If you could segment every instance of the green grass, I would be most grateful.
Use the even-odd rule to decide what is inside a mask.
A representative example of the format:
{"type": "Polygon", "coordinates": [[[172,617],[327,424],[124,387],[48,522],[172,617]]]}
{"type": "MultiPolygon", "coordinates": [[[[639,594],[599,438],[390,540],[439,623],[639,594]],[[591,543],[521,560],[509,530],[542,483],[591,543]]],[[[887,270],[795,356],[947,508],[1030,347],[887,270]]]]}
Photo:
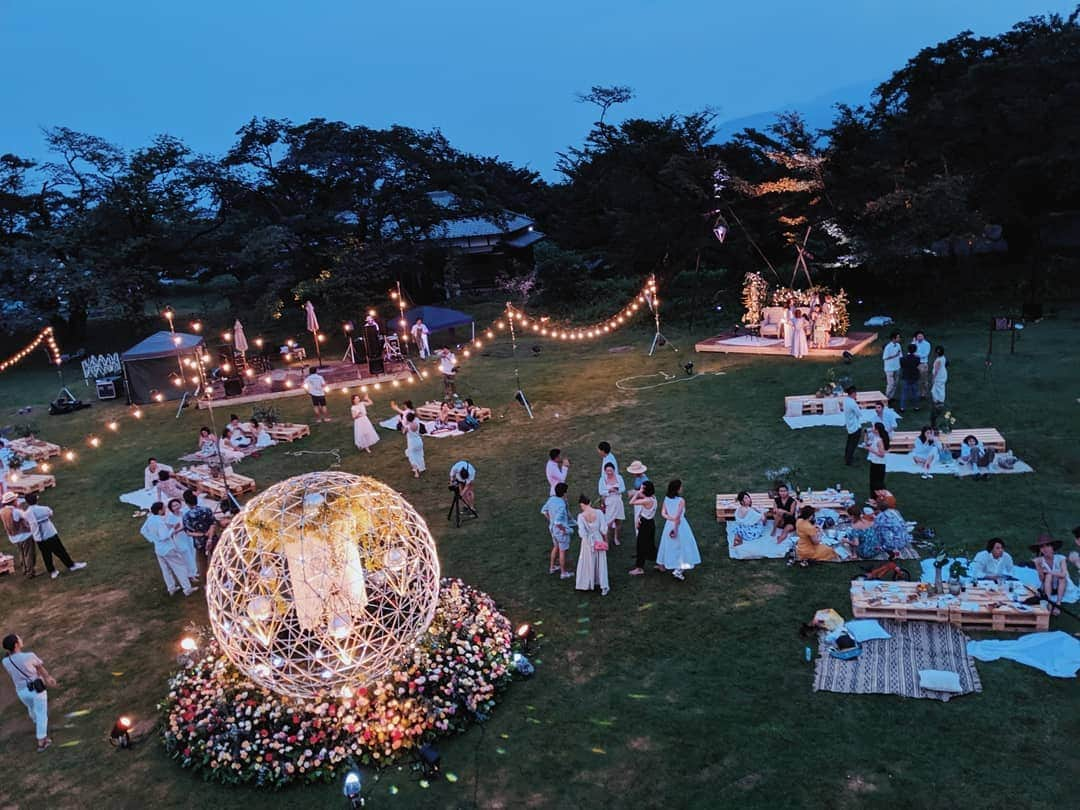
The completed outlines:
{"type": "MultiPolygon", "coordinates": [[[[1059,750],[1080,737],[1077,685],[1006,661],[979,665],[984,692],[943,703],[887,697],[814,694],[797,627],[820,607],[850,612],[847,591],[854,564],[791,569],[778,562],[731,562],[712,513],[715,492],[762,487],[764,469],[793,462],[816,489],[840,481],[862,493],[867,483],[865,461],[852,471],[842,465],[843,434],[836,429],[788,430],[780,420],[783,395],[815,391],[829,363],[691,354],[691,337],[671,331],[680,351],[645,355],[651,333],[629,331],[591,346],[543,343],[542,353],[520,359],[521,382],[536,409],[531,421],[512,400],[514,364],[504,344],[465,366],[462,387],[497,414],[478,434],[426,443],[429,474],[418,483],[410,477],[400,437],[385,432],[370,458],[352,448],[344,395],[333,395],[334,423],[314,426],[312,437],[242,463],[262,487],[293,474],[329,466],[331,455],[288,456],[288,452],[341,449],[346,471],[373,475],[399,489],[431,521],[444,571],[492,593],[511,620],[537,622],[542,636],[536,676],[509,689],[489,722],[441,745],[445,768],[460,778],[422,789],[407,769],[382,774],[369,807],[716,807],[740,802],[758,806],[1064,807],[1075,801],[1076,759],[1059,750]],[[681,584],[659,574],[631,579],[632,542],[610,552],[611,596],[584,595],[545,573],[549,541],[538,510],[547,493],[542,470],[549,447],[560,446],[571,459],[571,494],[594,492],[601,439],[611,440],[622,466],[641,457],[658,483],[681,476],[704,563],[681,584]],[[461,456],[477,464],[480,518],[455,531],[446,524],[446,469],[461,456]],[[674,372],[691,356],[704,376],[633,394],[615,390],[615,380],[629,375],[674,372]]],[[[90,569],[55,581],[3,577],[3,632],[19,631],[62,683],[50,696],[54,749],[35,755],[30,724],[6,681],[0,690],[1,806],[71,808],[88,806],[213,808],[237,804],[295,808],[340,807],[340,785],[288,789],[276,794],[208,785],[170,761],[153,737],[127,753],[111,750],[104,737],[119,712],[152,723],[185,624],[206,621],[201,600],[166,597],[158,568],[119,492],[138,488],[147,454],[171,461],[191,448],[204,416],[189,409],[176,421],[172,406],[149,407],[142,423],[131,422],[121,406],[102,404],[70,417],[45,417],[44,405],[56,390],[55,374],[30,368],[0,376],[0,412],[8,422],[15,408],[30,403],[44,438],[73,446],[92,431],[106,439],[103,450],[82,447],[77,465],[58,465],[58,487],[45,494],[66,545],[90,569]],[[118,435],[102,428],[112,414],[124,420],[118,435]]],[[[927,324],[932,339],[950,349],[950,401],[961,426],[997,426],[1037,474],[972,481],[899,475],[889,478],[905,516],[934,527],[949,547],[976,549],[992,534],[1005,537],[1018,557],[1046,522],[1059,537],[1080,520],[1077,312],[1026,329],[1015,356],[996,353],[991,378],[984,373],[985,333],[971,324],[927,324]]],[[[860,388],[880,388],[880,364],[875,353],[850,367],[860,388]]],[[[283,419],[310,421],[305,401],[278,401],[283,419]]],[[[385,393],[376,396],[375,414],[387,414],[385,393]]],[[[1063,617],[1055,626],[1074,633],[1079,624],[1063,617]]]]}

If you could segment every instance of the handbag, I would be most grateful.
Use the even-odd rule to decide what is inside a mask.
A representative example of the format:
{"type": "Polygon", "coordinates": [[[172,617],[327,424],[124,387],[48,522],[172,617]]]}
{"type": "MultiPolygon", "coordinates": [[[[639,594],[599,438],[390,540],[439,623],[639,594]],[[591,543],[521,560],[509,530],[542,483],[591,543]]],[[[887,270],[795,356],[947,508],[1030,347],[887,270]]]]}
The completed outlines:
{"type": "Polygon", "coordinates": [[[43,693],[48,690],[42,678],[39,677],[31,679],[12,659],[11,664],[25,679],[25,688],[29,691],[36,693],[43,693]]]}
{"type": "Polygon", "coordinates": [[[593,546],[594,551],[607,551],[609,547],[606,541],[600,540],[602,541],[594,541],[593,546]]]}

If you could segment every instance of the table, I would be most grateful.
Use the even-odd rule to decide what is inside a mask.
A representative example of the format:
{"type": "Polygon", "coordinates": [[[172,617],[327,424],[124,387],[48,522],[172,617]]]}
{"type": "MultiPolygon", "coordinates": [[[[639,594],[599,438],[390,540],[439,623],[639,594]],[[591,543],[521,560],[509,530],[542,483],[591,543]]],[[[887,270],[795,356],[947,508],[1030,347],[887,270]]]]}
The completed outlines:
{"type": "MultiPolygon", "coordinates": [[[[224,500],[226,496],[225,486],[221,477],[213,477],[208,465],[196,465],[191,467],[187,467],[175,472],[174,477],[186,486],[220,500],[224,500]]],[[[235,496],[256,490],[256,482],[252,478],[229,472],[227,476],[230,492],[235,496]]]]}
{"type": "Polygon", "coordinates": [[[9,440],[8,445],[11,450],[24,458],[36,461],[44,461],[51,457],[60,455],[61,451],[60,446],[30,436],[28,437],[9,440]]]}
{"type": "Polygon", "coordinates": [[[56,478],[52,475],[18,473],[14,480],[9,476],[7,480],[7,486],[10,491],[20,494],[27,494],[33,492],[41,492],[48,488],[56,486],[56,478]]]}
{"type": "MultiPolygon", "coordinates": [[[[1048,607],[1023,605],[1014,600],[1012,593],[1004,591],[1001,586],[983,587],[971,584],[957,597],[950,596],[920,595],[917,582],[880,582],[857,580],[852,582],[850,590],[853,614],[857,618],[884,618],[902,621],[917,620],[954,624],[964,628],[1006,632],[1021,632],[1044,631],[1049,628],[1050,612],[1048,607]]],[[[1016,581],[1017,594],[1021,599],[1033,594],[1016,581]]]]}
{"type": "MultiPolygon", "coordinates": [[[[815,395],[798,395],[785,397],[785,416],[822,415],[829,415],[841,413],[844,396],[835,396],[819,397],[815,395]]],[[[887,397],[881,391],[858,391],[856,395],[856,401],[861,409],[870,410],[878,403],[886,405],[888,401],[887,397]]]]}
{"type": "MultiPolygon", "coordinates": [[[[828,508],[840,511],[855,503],[855,496],[848,490],[827,489],[814,491],[810,494],[803,493],[804,497],[800,499],[800,505],[808,505],[818,509],[828,508]]],[[[725,522],[734,519],[735,512],[738,507],[735,493],[725,493],[716,495],[716,516],[718,522],[725,522]]],[[[750,495],[753,507],[764,512],[770,512],[775,506],[772,496],[766,492],[751,492],[750,495]]]]}

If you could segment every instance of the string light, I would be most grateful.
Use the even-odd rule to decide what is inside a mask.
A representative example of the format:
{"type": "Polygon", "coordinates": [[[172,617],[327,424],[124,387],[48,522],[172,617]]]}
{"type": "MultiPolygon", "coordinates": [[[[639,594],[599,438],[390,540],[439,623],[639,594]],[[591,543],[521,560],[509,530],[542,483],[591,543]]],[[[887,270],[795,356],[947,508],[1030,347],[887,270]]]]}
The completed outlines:
{"type": "Polygon", "coordinates": [[[0,373],[20,362],[39,347],[44,342],[47,348],[51,364],[58,366],[62,363],[59,348],[54,337],[53,328],[49,326],[42,330],[31,342],[18,352],[0,363],[0,373]]]}

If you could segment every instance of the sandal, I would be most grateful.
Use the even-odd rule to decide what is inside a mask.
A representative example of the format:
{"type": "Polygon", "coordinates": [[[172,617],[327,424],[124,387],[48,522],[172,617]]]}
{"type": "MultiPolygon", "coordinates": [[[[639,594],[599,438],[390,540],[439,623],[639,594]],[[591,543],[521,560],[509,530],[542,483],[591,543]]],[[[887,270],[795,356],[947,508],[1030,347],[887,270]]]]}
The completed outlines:
{"type": "Polygon", "coordinates": [[[639,576],[644,575],[645,571],[641,568],[635,568],[628,571],[629,575],[634,576],[639,576]]]}

